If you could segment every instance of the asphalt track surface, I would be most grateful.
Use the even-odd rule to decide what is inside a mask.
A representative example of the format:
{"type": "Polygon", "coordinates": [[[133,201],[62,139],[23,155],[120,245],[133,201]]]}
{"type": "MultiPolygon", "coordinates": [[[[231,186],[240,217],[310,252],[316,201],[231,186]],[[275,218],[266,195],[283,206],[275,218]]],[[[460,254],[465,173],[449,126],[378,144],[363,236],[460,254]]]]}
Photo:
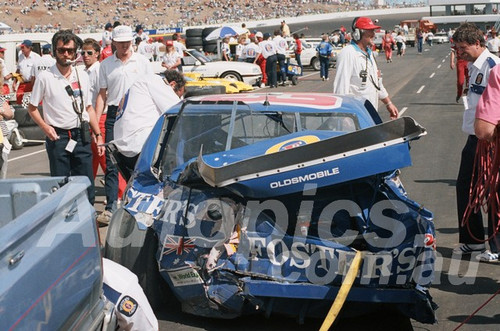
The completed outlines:
{"type": "MultiPolygon", "coordinates": [[[[379,58],[378,63],[384,75],[384,83],[390,94],[393,102],[404,116],[410,116],[427,129],[428,134],[411,144],[413,166],[402,170],[401,178],[410,198],[422,204],[434,213],[437,236],[438,263],[435,283],[430,292],[440,307],[437,311],[438,325],[426,325],[399,318],[391,311],[385,310],[367,316],[340,319],[335,326],[334,330],[453,330],[464,320],[500,289],[498,264],[477,263],[469,258],[452,259],[452,250],[457,244],[458,237],[455,192],[455,185],[461,150],[467,137],[461,130],[463,104],[455,102],[455,72],[449,69],[449,44],[424,47],[423,55],[417,55],[416,49],[409,47],[406,56],[401,58],[395,57],[393,63],[385,63],[383,53],[379,58]]],[[[234,320],[218,320],[196,317],[182,313],[178,304],[158,313],[161,330],[318,330],[322,320],[306,319],[305,325],[299,325],[295,319],[282,316],[272,315],[268,319],[260,315],[239,318],[234,320]]],[[[26,147],[19,151],[13,151],[10,156],[8,177],[49,176],[47,157],[42,145],[26,147]]],[[[500,296],[496,296],[459,330],[500,330],[500,314],[498,309],[500,296]]],[[[331,93],[335,69],[330,72],[330,81],[320,81],[318,72],[306,71],[297,86],[280,87],[272,92],[299,92],[310,91],[331,93]]],[[[309,30],[317,34],[335,29],[342,24],[349,27],[351,19],[327,24],[309,25],[309,30]]],[[[399,21],[399,17],[393,18],[378,17],[382,25],[387,28],[399,21]]],[[[102,210],[103,189],[98,187],[96,209],[102,210]]],[[[389,119],[382,105],[380,111],[384,120],[389,119]]],[[[297,27],[291,26],[292,31],[297,27]]]]}

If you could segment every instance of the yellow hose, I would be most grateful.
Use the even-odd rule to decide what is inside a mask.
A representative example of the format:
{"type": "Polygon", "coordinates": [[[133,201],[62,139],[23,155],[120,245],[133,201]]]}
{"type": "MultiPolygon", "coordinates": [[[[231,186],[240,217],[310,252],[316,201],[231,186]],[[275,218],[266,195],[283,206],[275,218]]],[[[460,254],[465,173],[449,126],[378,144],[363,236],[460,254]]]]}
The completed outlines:
{"type": "Polygon", "coordinates": [[[333,303],[319,331],[327,331],[331,326],[335,320],[339,313],[342,307],[353,284],[356,277],[362,261],[362,255],[361,251],[357,251],[345,278],[333,303]]]}

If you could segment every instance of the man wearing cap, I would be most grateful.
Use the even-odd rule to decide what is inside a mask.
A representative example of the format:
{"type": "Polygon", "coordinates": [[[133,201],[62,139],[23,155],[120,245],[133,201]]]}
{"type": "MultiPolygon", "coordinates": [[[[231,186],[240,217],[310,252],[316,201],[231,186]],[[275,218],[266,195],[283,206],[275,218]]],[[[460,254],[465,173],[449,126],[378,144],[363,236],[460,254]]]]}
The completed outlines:
{"type": "Polygon", "coordinates": [[[262,74],[262,76],[261,87],[265,87],[267,83],[268,77],[267,79],[266,64],[266,60],[264,56],[262,54],[262,50],[260,46],[260,44],[263,40],[263,36],[262,32],[258,31],[255,35],[256,41],[259,47],[259,50],[256,62],[255,63],[260,67],[262,74]]]}
{"type": "Polygon", "coordinates": [[[134,39],[132,40],[136,40],[138,38],[142,39],[141,40],[141,42],[146,40],[150,37],[144,32],[142,25],[137,25],[135,30],[135,34],[133,36],[134,39]]]}
{"type": "MultiPolygon", "coordinates": [[[[172,35],[173,45],[181,60],[184,56],[184,52],[186,49],[185,45],[181,42],[180,43],[181,37],[179,33],[175,33],[172,35]]],[[[182,72],[182,65],[180,65],[176,68],[181,72],[182,72]]]]}
{"type": "Polygon", "coordinates": [[[112,24],[108,22],[105,26],[105,29],[102,35],[102,43],[103,47],[106,45],[111,44],[112,38],[112,34],[113,26],[112,24]]]}
{"type": "Polygon", "coordinates": [[[35,63],[32,68],[32,74],[31,72],[32,78],[32,82],[33,84],[35,80],[38,76],[40,72],[46,70],[52,66],[56,63],[56,60],[52,57],[51,50],[51,44],[46,44],[42,46],[42,56],[35,61],[35,63]]]}
{"type": "Polygon", "coordinates": [[[288,25],[286,23],[284,19],[281,23],[281,28],[280,26],[281,33],[283,37],[289,37],[290,35],[290,29],[288,25]]]}
{"type": "MultiPolygon", "coordinates": [[[[114,28],[112,33],[113,45],[116,50],[113,55],[102,61],[99,70],[99,92],[96,102],[96,110],[98,121],[102,114],[106,105],[108,106],[106,124],[105,122],[106,132],[105,140],[107,144],[114,139],[113,130],[119,103],[122,98],[130,87],[141,74],[153,73],[150,62],[143,56],[132,51],[132,44],[133,36],[132,29],[128,26],[121,25],[114,28]]],[[[106,165],[105,180],[106,202],[105,212],[98,217],[98,221],[103,224],[109,223],[114,204],[117,200],[118,190],[118,172],[111,160],[109,153],[106,153],[106,165]]]]}
{"type": "Polygon", "coordinates": [[[18,60],[17,71],[21,76],[22,80],[19,84],[16,94],[17,103],[22,105],[22,99],[25,92],[31,92],[33,86],[31,82],[32,73],[32,69],[35,63],[40,57],[40,55],[32,51],[33,44],[31,40],[24,40],[20,45],[21,53],[18,60]]]}
{"type": "Polygon", "coordinates": [[[337,69],[333,87],[333,92],[340,95],[349,94],[359,96],[367,99],[377,110],[379,99],[383,102],[392,119],[398,118],[398,109],[391,101],[387,92],[382,82],[381,73],[378,68],[372,51],[375,35],[375,30],[381,27],[374,24],[370,18],[366,17],[360,17],[354,19],[352,26],[353,30],[351,43],[340,52],[337,59],[337,69]]]}

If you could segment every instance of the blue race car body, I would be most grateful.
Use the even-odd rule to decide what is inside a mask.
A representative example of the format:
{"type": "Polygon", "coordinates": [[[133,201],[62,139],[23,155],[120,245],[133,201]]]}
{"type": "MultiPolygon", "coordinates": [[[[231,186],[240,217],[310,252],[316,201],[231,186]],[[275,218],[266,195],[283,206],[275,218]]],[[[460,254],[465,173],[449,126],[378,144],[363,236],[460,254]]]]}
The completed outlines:
{"type": "MultiPolygon", "coordinates": [[[[118,222],[115,218],[133,219],[139,228],[154,232],[154,254],[161,276],[168,284],[186,312],[206,316],[229,318],[256,311],[277,312],[300,316],[324,316],[335,297],[357,250],[363,253],[362,265],[347,299],[347,307],[357,311],[378,303],[395,304],[405,315],[426,323],[435,323],[434,306],[428,290],[434,275],[435,235],[432,213],[409,199],[398,177],[398,169],[411,165],[409,142],[425,134],[425,130],[409,117],[383,123],[371,104],[351,97],[309,93],[259,94],[205,96],[187,99],[167,111],[156,124],[143,149],[127,191],[124,210],[112,220],[110,228],[118,222]]],[[[113,242],[113,231],[108,231],[108,245],[113,242]]],[[[115,251],[115,260],[122,256],[115,251]]]]}

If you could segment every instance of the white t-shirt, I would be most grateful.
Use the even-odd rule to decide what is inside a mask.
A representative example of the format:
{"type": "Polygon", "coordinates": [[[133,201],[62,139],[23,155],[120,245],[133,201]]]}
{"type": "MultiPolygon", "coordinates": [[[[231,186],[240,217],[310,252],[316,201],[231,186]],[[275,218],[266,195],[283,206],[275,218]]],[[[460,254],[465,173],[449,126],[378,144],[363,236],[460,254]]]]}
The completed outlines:
{"type": "Polygon", "coordinates": [[[333,93],[341,95],[353,95],[362,97],[369,100],[376,110],[378,108],[378,100],[386,98],[388,94],[382,82],[378,77],[378,68],[372,51],[369,58],[361,51],[357,45],[350,44],[342,49],[337,58],[337,68],[333,88],[333,93]],[[364,82],[360,75],[363,70],[367,72],[366,80],[364,82]]]}
{"type": "Polygon", "coordinates": [[[126,268],[108,259],[102,258],[103,272],[103,290],[104,294],[108,300],[114,303],[115,307],[119,330],[141,331],[146,330],[158,330],[158,321],[143,291],[138,282],[137,276],[126,268]]]}
{"type": "Polygon", "coordinates": [[[175,64],[179,58],[180,58],[178,53],[177,52],[173,52],[171,53],[165,53],[162,58],[162,62],[169,66],[171,66],[175,64]]]}
{"type": "Polygon", "coordinates": [[[274,37],[273,41],[275,45],[276,49],[276,53],[284,55],[286,55],[286,51],[288,48],[287,42],[286,41],[282,36],[278,35],[274,37]]]}
{"type": "Polygon", "coordinates": [[[108,40],[110,45],[111,42],[112,40],[112,31],[105,30],[102,35],[102,47],[106,47],[104,46],[108,45],[108,40]]]}
{"type": "Polygon", "coordinates": [[[153,73],[151,63],[143,56],[134,52],[127,62],[124,63],[114,54],[103,61],[101,63],[99,75],[99,89],[106,88],[107,90],[107,104],[117,106],[125,93],[140,75],[145,74],[153,73]]]}
{"type": "Polygon", "coordinates": [[[138,49],[138,53],[144,56],[145,56],[150,62],[153,57],[154,49],[152,44],[147,41],[143,41],[139,44],[138,49]]]}
{"type": "Polygon", "coordinates": [[[140,153],[144,144],[159,116],[168,109],[179,102],[179,98],[172,89],[160,76],[153,74],[148,74],[138,78],[125,95],[120,104],[114,127],[114,138],[113,142],[121,153],[128,157],[132,157],[140,153]]]}
{"type": "Polygon", "coordinates": [[[39,73],[44,70],[46,70],[51,67],[56,63],[56,60],[49,54],[44,54],[34,62],[34,64],[32,68],[31,76],[37,78],[39,73]]]}
{"type": "Polygon", "coordinates": [[[261,53],[263,57],[267,59],[268,57],[276,54],[276,49],[275,45],[272,40],[268,40],[265,40],[259,43],[260,49],[261,47],[261,53]]]}
{"type": "Polygon", "coordinates": [[[2,77],[3,77],[7,76],[9,72],[8,71],[6,67],[4,59],[1,59],[0,57],[0,65],[2,69],[1,73],[2,77]]]}
{"type": "Polygon", "coordinates": [[[90,92],[88,76],[86,73],[79,69],[72,67],[70,76],[66,78],[62,75],[56,65],[55,65],[41,72],[35,81],[30,100],[30,104],[36,107],[43,101],[43,117],[46,123],[52,126],[63,129],[71,129],[79,127],[80,124],[78,116],[74,110],[72,99],[65,90],[66,86],[71,86],[74,92],[76,104],[79,110],[83,98],[83,119],[88,121],[89,117],[86,110],[87,106],[91,105],[90,92]],[[79,70],[79,76],[76,75],[76,70],[79,70]],[[77,82],[79,77],[80,84],[77,82]],[[82,100],[80,97],[81,92],[82,100]]]}
{"type": "Polygon", "coordinates": [[[244,54],[245,58],[256,58],[261,52],[261,48],[256,44],[252,42],[250,44],[246,45],[243,49],[242,53],[244,54]]]}
{"type": "Polygon", "coordinates": [[[84,70],[86,71],[89,77],[89,82],[91,97],[92,106],[95,107],[97,96],[99,92],[99,73],[100,63],[101,62],[97,61],[93,64],[92,64],[90,68],[84,70]]]}
{"type": "Polygon", "coordinates": [[[186,49],[185,45],[182,43],[175,40],[174,42],[173,40],[173,45],[180,58],[183,58],[184,56],[184,52],[186,49]]]}
{"type": "Polygon", "coordinates": [[[25,82],[27,82],[31,80],[32,70],[32,68],[37,60],[40,58],[40,55],[32,51],[31,51],[28,57],[26,57],[21,52],[19,56],[17,68],[19,69],[19,73],[23,76],[25,82]]]}
{"type": "Polygon", "coordinates": [[[498,52],[499,50],[500,43],[500,39],[496,37],[493,38],[489,40],[488,39],[487,46],[489,51],[492,52],[498,52]]]}

